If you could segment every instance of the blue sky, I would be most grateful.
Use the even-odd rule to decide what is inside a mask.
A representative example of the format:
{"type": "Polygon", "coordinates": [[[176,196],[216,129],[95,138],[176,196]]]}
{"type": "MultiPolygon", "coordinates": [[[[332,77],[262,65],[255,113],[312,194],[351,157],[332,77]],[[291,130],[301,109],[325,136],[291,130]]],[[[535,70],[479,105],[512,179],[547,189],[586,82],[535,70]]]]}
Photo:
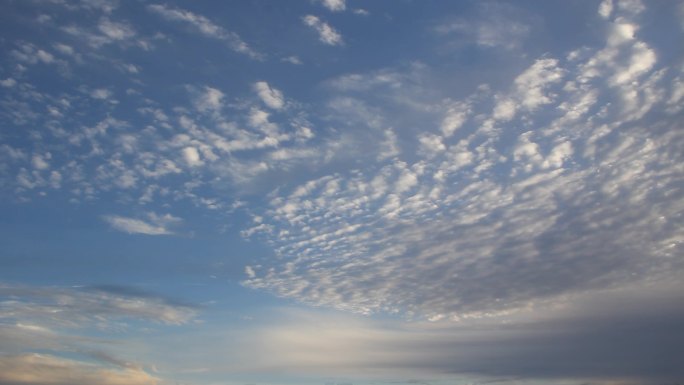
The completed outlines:
{"type": "Polygon", "coordinates": [[[62,0],[9,1],[0,7],[0,385],[80,384],[435,384],[667,384],[683,380],[684,166],[684,3],[675,1],[370,1],[334,0],[241,2],[62,0]]]}

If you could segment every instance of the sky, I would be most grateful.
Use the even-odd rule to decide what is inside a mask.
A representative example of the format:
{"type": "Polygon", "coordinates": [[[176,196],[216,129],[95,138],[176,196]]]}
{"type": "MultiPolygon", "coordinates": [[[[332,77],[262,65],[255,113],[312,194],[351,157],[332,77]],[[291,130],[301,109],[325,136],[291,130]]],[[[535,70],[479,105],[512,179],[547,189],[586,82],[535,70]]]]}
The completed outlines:
{"type": "Polygon", "coordinates": [[[354,384],[671,385],[684,382],[684,84],[684,2],[627,0],[545,1],[275,0],[229,1],[4,0],[0,8],[0,385],[350,385],[354,384]]]}

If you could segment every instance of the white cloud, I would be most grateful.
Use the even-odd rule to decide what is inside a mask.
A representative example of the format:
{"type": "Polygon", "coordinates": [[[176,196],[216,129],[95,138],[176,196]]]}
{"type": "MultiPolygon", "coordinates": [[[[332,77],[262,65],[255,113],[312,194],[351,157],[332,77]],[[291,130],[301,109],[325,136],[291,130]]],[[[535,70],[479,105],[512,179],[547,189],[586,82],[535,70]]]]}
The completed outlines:
{"type": "Polygon", "coordinates": [[[293,55],[291,56],[286,57],[280,60],[284,61],[282,62],[287,62],[291,64],[298,65],[299,65],[303,64],[302,60],[297,56],[293,55]]]}
{"type": "Polygon", "coordinates": [[[626,13],[627,15],[632,16],[637,15],[641,13],[646,9],[644,5],[641,0],[617,0],[617,8],[621,11],[626,13]]]}
{"type": "Polygon", "coordinates": [[[323,6],[331,11],[335,12],[344,11],[346,8],[346,0],[320,0],[320,1],[323,6]]]}
{"type": "Polygon", "coordinates": [[[198,110],[203,112],[208,111],[219,111],[222,107],[222,101],[225,96],[223,92],[215,88],[205,86],[203,92],[201,92],[195,101],[195,105],[198,110]]]}
{"type": "Polygon", "coordinates": [[[571,157],[574,151],[571,143],[566,141],[559,144],[554,147],[544,161],[542,165],[543,168],[555,168],[562,167],[565,161],[571,157]]]}
{"type": "Polygon", "coordinates": [[[72,56],[76,54],[74,48],[66,44],[58,43],[54,45],[54,48],[61,53],[68,56],[72,56]]]}
{"type": "Polygon", "coordinates": [[[90,92],[90,96],[95,99],[101,100],[105,100],[109,99],[112,95],[111,91],[105,88],[97,88],[99,89],[94,89],[90,92]]]}
{"type": "Polygon", "coordinates": [[[612,83],[617,85],[624,84],[634,81],[639,76],[651,70],[656,62],[656,57],[655,52],[642,42],[636,42],[632,48],[632,54],[628,65],[618,69],[611,79],[612,83]]]}
{"type": "Polygon", "coordinates": [[[26,156],[25,152],[18,148],[15,148],[6,144],[4,144],[0,146],[0,153],[9,157],[9,159],[13,160],[13,161],[25,159],[27,157],[26,156]]]}
{"type": "Polygon", "coordinates": [[[328,24],[317,17],[312,15],[307,15],[302,18],[305,25],[309,26],[317,32],[319,36],[319,40],[324,43],[328,45],[342,45],[343,43],[342,36],[333,28],[328,24]]]}
{"type": "Polygon", "coordinates": [[[605,19],[609,18],[613,10],[613,1],[611,0],[604,0],[600,3],[599,7],[598,12],[601,17],[605,19]]]}
{"type": "Polygon", "coordinates": [[[284,98],[282,92],[270,86],[267,82],[263,81],[258,82],[254,83],[253,87],[263,102],[270,108],[278,110],[284,108],[284,98]]]}
{"type": "Polygon", "coordinates": [[[382,160],[394,157],[400,154],[400,150],[398,144],[398,139],[396,133],[391,129],[386,129],[384,132],[384,140],[381,142],[378,156],[378,160],[382,160]]]}
{"type": "Polygon", "coordinates": [[[438,153],[445,151],[446,147],[443,142],[443,138],[441,136],[432,134],[422,134],[418,138],[420,145],[420,150],[424,153],[427,158],[432,158],[438,153]]]}
{"type": "Polygon", "coordinates": [[[674,114],[680,111],[684,108],[684,79],[681,77],[677,77],[673,83],[672,86],[669,99],[667,101],[667,110],[669,114],[674,114]]]}
{"type": "Polygon", "coordinates": [[[99,21],[98,27],[99,31],[105,35],[108,38],[115,41],[118,40],[126,40],[132,38],[136,35],[135,31],[129,25],[122,23],[109,21],[111,20],[104,18],[99,21]]]}
{"type": "Polygon", "coordinates": [[[472,42],[483,48],[512,50],[519,49],[531,34],[533,24],[531,18],[518,8],[509,4],[490,2],[481,2],[475,11],[468,17],[463,17],[438,25],[434,30],[439,34],[450,37],[460,38],[468,43],[472,42]]]}
{"type": "Polygon", "coordinates": [[[10,52],[13,57],[20,61],[30,64],[35,64],[40,63],[49,64],[57,62],[52,54],[42,49],[37,48],[33,45],[28,43],[24,43],[19,45],[19,49],[15,49],[10,52]]]}
{"type": "Polygon", "coordinates": [[[515,79],[514,83],[521,102],[523,107],[529,110],[533,110],[542,105],[552,103],[554,95],[546,92],[546,88],[550,85],[560,82],[563,76],[564,72],[558,65],[558,60],[550,58],[539,59],[530,67],[515,79]]]}
{"type": "Polygon", "coordinates": [[[470,108],[468,104],[464,103],[456,103],[454,106],[450,106],[440,126],[441,130],[445,137],[449,137],[453,135],[466,121],[470,112],[470,108]]]}
{"type": "Polygon", "coordinates": [[[516,104],[513,100],[506,98],[500,98],[497,102],[493,110],[492,115],[493,118],[502,121],[509,121],[514,118],[516,111],[516,104]]]}
{"type": "Polygon", "coordinates": [[[259,59],[263,56],[255,51],[235,33],[227,30],[211,21],[207,18],[189,11],[158,4],[153,4],[148,6],[149,10],[159,15],[168,20],[175,21],[179,21],[187,23],[205,36],[225,41],[228,43],[229,47],[235,51],[249,56],[255,59],[259,59]]]}
{"type": "Polygon", "coordinates": [[[346,172],[337,172],[296,186],[274,190],[270,208],[257,213],[264,218],[257,229],[243,236],[261,238],[272,245],[280,261],[265,261],[244,284],[309,304],[362,313],[385,312],[423,319],[461,320],[508,314],[578,294],[578,287],[593,285],[591,290],[676,277],[664,255],[673,255],[665,246],[677,231],[658,222],[672,223],[678,204],[666,197],[665,186],[676,185],[676,150],[684,137],[667,114],[646,114],[661,105],[671,108],[679,98],[679,82],[668,68],[659,69],[651,48],[636,38],[637,25],[627,18],[616,18],[604,37],[605,47],[577,49],[567,62],[543,55],[512,77],[509,91],[491,92],[492,87],[480,87],[471,95],[456,101],[435,95],[431,108],[404,113],[395,95],[405,86],[408,71],[386,70],[344,75],[327,82],[336,93],[327,106],[340,116],[332,119],[332,125],[351,121],[368,129],[357,136],[376,140],[373,155],[378,161],[396,157],[391,164],[377,164],[346,172]],[[391,115],[410,116],[410,123],[392,119],[391,115]],[[402,154],[396,150],[399,138],[403,139],[402,154]],[[529,276],[542,277],[529,285],[529,276]],[[563,263],[564,269],[552,269],[556,263],[563,263]],[[452,292],[449,298],[437,293],[452,292]],[[655,226],[658,240],[652,239],[655,226]]]}
{"type": "Polygon", "coordinates": [[[5,78],[7,79],[0,80],[0,85],[4,87],[10,88],[16,85],[17,83],[15,79],[11,78],[5,78]]]}
{"type": "Polygon", "coordinates": [[[102,216],[102,219],[108,223],[115,229],[124,232],[131,234],[160,235],[171,235],[175,233],[169,228],[183,221],[179,218],[167,214],[162,216],[152,213],[147,214],[148,219],[146,220],[113,215],[102,216]]]}
{"type": "Polygon", "coordinates": [[[611,25],[612,27],[609,33],[608,42],[608,46],[617,46],[630,41],[634,39],[638,27],[634,24],[622,21],[617,21],[611,25]]]}
{"type": "Polygon", "coordinates": [[[186,163],[191,167],[195,167],[203,165],[203,162],[201,158],[199,153],[195,147],[185,147],[182,151],[183,158],[186,163]]]}
{"type": "Polygon", "coordinates": [[[51,157],[51,153],[47,153],[44,155],[37,154],[32,157],[32,164],[35,169],[40,170],[44,170],[49,168],[50,166],[48,162],[47,162],[51,157]]]}
{"type": "Polygon", "coordinates": [[[56,189],[61,187],[61,183],[63,178],[60,172],[56,171],[52,171],[50,174],[50,179],[49,177],[50,185],[51,187],[56,189]]]}

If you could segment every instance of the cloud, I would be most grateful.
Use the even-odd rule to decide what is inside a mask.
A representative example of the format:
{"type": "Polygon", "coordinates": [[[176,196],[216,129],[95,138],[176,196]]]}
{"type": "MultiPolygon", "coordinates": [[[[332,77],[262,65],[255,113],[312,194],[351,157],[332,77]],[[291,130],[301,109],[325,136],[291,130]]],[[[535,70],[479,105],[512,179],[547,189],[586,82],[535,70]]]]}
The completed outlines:
{"type": "Polygon", "coordinates": [[[516,315],[504,315],[490,320],[468,319],[455,323],[445,319],[432,322],[403,322],[394,318],[365,317],[318,309],[278,308],[258,313],[260,321],[228,331],[218,326],[203,330],[188,341],[187,336],[169,337],[185,345],[185,349],[172,357],[185,365],[206,367],[208,371],[247,371],[251,373],[276,373],[283,378],[304,373],[347,378],[351,381],[373,378],[427,378],[448,382],[457,379],[476,384],[492,383],[597,384],[644,384],[653,385],[674,382],[683,375],[677,352],[681,343],[683,312],[678,305],[682,299],[680,284],[665,289],[639,285],[625,290],[607,290],[576,298],[573,304],[562,302],[516,315]],[[234,348],[217,359],[215,352],[230,342],[234,348]],[[646,337],[643,330],[651,330],[646,337]]]}
{"type": "Polygon", "coordinates": [[[197,311],[194,307],[140,291],[111,286],[75,288],[51,287],[34,287],[2,284],[0,288],[0,297],[13,299],[4,302],[0,312],[0,318],[5,322],[16,322],[58,329],[65,328],[85,329],[94,326],[101,326],[105,328],[115,325],[119,320],[142,320],[171,325],[179,325],[187,323],[196,316],[197,311]]]}
{"type": "Polygon", "coordinates": [[[605,19],[609,18],[613,10],[613,1],[611,0],[604,0],[600,3],[599,7],[598,12],[601,17],[605,19]]]}
{"type": "Polygon", "coordinates": [[[260,81],[253,84],[253,87],[255,91],[264,103],[270,108],[278,110],[284,108],[284,98],[282,92],[276,89],[271,87],[266,81],[260,81]]]}
{"type": "MultiPolygon", "coordinates": [[[[162,216],[152,213],[147,214],[148,219],[146,220],[125,217],[114,215],[103,216],[103,220],[110,224],[114,229],[131,234],[160,235],[170,235],[175,234],[168,228],[174,225],[176,225],[182,221],[181,219],[167,214],[162,216]]],[[[197,155],[196,150],[193,155],[197,155]]]]}
{"type": "Polygon", "coordinates": [[[632,32],[639,28],[626,17],[609,24],[604,45],[565,62],[547,54],[533,60],[496,92],[485,86],[456,102],[450,98],[419,104],[420,88],[405,100],[407,78],[418,84],[426,78],[408,75],[416,69],[387,70],[341,76],[326,83],[336,92],[327,103],[335,123],[344,127],[359,126],[377,143],[370,155],[383,161],[347,172],[331,173],[296,186],[275,190],[270,207],[257,214],[264,218],[259,228],[242,235],[270,243],[279,259],[258,261],[263,267],[243,284],[308,304],[361,313],[391,313],[410,318],[464,320],[509,314],[590,291],[652,281],[672,281],[684,266],[670,261],[683,244],[673,224],[680,205],[664,189],[647,186],[676,186],[677,149],[684,139],[673,116],[657,113],[676,92],[677,81],[665,85],[666,72],[650,53],[651,49],[632,32]],[[408,105],[413,107],[410,123],[396,118],[408,105]],[[622,84],[611,77],[622,74],[631,80],[622,84]],[[333,182],[337,187],[331,196],[324,187],[333,182]]]}
{"type": "MultiPolygon", "coordinates": [[[[531,34],[536,23],[535,19],[517,7],[507,4],[495,2],[480,2],[470,17],[459,17],[447,22],[437,25],[434,30],[440,35],[451,38],[456,37],[457,41],[472,43],[487,49],[503,49],[509,51],[520,49],[531,34]]],[[[453,40],[448,44],[454,44],[453,40]]]]}
{"type": "Polygon", "coordinates": [[[232,50],[246,55],[254,59],[258,59],[263,58],[261,54],[253,50],[248,44],[244,42],[238,34],[227,30],[211,21],[207,18],[189,11],[160,4],[153,4],[146,7],[151,11],[170,21],[179,21],[184,22],[190,25],[200,33],[205,36],[225,41],[232,50]]]}
{"type": "Polygon", "coordinates": [[[219,111],[222,106],[222,101],[225,96],[223,92],[215,88],[205,86],[202,92],[199,93],[199,94],[194,102],[197,109],[202,112],[211,111],[219,111]]]}
{"type": "Polygon", "coordinates": [[[346,0],[320,0],[320,3],[326,8],[331,11],[335,12],[344,11],[346,8],[346,0]]]}
{"type": "Polygon", "coordinates": [[[397,136],[392,129],[386,129],[384,132],[384,140],[380,144],[380,151],[378,155],[378,160],[383,160],[394,157],[400,154],[400,149],[397,142],[398,140],[397,136]]]}
{"type": "MultiPolygon", "coordinates": [[[[107,17],[103,17],[98,20],[97,26],[97,30],[86,29],[76,25],[68,25],[61,28],[64,32],[77,38],[85,41],[93,48],[100,48],[106,45],[117,43],[122,46],[130,46],[132,41],[137,46],[144,46],[144,41],[136,38],[138,34],[132,26],[125,22],[113,21],[107,17]]],[[[61,53],[75,58],[80,61],[81,59],[80,55],[74,55],[74,51],[72,47],[62,44],[58,44],[54,47],[61,53]]]]}
{"type": "Polygon", "coordinates": [[[136,35],[135,31],[129,25],[122,23],[117,22],[113,22],[106,18],[104,18],[99,21],[98,27],[99,31],[108,38],[114,41],[119,40],[126,40],[131,38],[136,35]]]}
{"type": "Polygon", "coordinates": [[[467,103],[457,103],[451,106],[450,106],[442,122],[440,127],[443,134],[447,137],[451,136],[461,127],[462,127],[466,120],[468,115],[471,111],[467,103]]]}
{"type": "Polygon", "coordinates": [[[32,64],[42,63],[45,64],[51,64],[56,62],[55,57],[50,53],[42,49],[36,47],[32,44],[28,43],[20,43],[18,49],[13,49],[10,53],[15,59],[21,62],[32,64]]]}
{"type": "Polygon", "coordinates": [[[192,147],[185,147],[182,151],[183,159],[188,165],[192,167],[201,166],[203,162],[196,148],[192,147]]]}
{"type": "Polygon", "coordinates": [[[282,59],[281,60],[281,61],[291,63],[289,64],[299,65],[303,64],[302,60],[297,56],[293,55],[291,56],[286,57],[282,59]]]}
{"type": "Polygon", "coordinates": [[[47,162],[51,157],[51,153],[47,153],[44,155],[37,154],[32,157],[32,163],[34,167],[35,168],[39,170],[44,170],[49,168],[50,166],[48,162],[47,162]]]}
{"type": "Polygon", "coordinates": [[[159,379],[152,376],[142,370],[136,369],[118,369],[105,367],[69,359],[65,359],[43,354],[27,354],[16,356],[0,356],[0,384],[5,385],[25,384],[30,385],[52,384],[59,385],[84,385],[96,383],[106,385],[154,385],[159,383],[159,379]]]}
{"type": "Polygon", "coordinates": [[[105,88],[97,88],[99,89],[94,89],[90,92],[90,96],[95,99],[101,100],[105,100],[109,99],[112,95],[111,91],[105,88]]]}
{"type": "Polygon", "coordinates": [[[0,384],[90,384],[94,383],[113,384],[156,384],[161,380],[148,374],[145,364],[120,358],[133,355],[132,350],[140,347],[139,341],[132,345],[123,333],[132,329],[139,330],[143,321],[154,326],[187,324],[197,316],[197,307],[128,286],[83,286],[79,287],[35,286],[0,284],[0,343],[3,347],[3,353],[0,357],[0,384]]]}
{"type": "Polygon", "coordinates": [[[343,44],[343,40],[341,35],[333,28],[328,24],[317,17],[312,15],[307,15],[302,18],[303,23],[313,29],[317,32],[319,36],[319,40],[325,44],[334,46],[343,44]]]}
{"type": "Polygon", "coordinates": [[[15,79],[11,78],[5,78],[7,79],[0,80],[0,85],[4,87],[9,88],[14,87],[17,83],[15,79]]]}

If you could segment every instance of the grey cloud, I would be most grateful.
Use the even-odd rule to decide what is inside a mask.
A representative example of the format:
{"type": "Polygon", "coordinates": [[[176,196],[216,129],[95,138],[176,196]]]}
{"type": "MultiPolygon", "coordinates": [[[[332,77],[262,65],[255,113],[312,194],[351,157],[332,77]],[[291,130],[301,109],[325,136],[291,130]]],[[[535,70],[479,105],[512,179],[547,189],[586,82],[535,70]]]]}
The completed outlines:
{"type": "MultiPolygon", "coordinates": [[[[396,319],[361,317],[320,310],[284,309],[274,310],[275,314],[262,314],[264,319],[232,331],[199,330],[187,351],[175,353],[170,359],[191,366],[200,364],[212,371],[227,373],[244,370],[254,373],[277,373],[281,375],[305,372],[345,377],[353,381],[358,377],[391,375],[401,378],[425,378],[427,383],[458,380],[474,384],[495,383],[580,385],[639,384],[658,385],[676,383],[684,374],[681,355],[677,354],[684,339],[681,283],[661,288],[649,284],[617,290],[597,291],[576,297],[573,303],[555,303],[516,314],[481,320],[466,320],[459,322],[405,322],[396,319]],[[236,350],[219,357],[214,353],[228,343],[236,350]],[[188,351],[192,359],[188,362],[188,351]]],[[[171,344],[183,341],[175,337],[171,344]]]]}
{"type": "Polygon", "coordinates": [[[129,327],[128,322],[143,321],[167,325],[178,325],[190,322],[197,315],[198,307],[131,287],[120,286],[66,287],[39,287],[2,284],[0,288],[0,344],[4,351],[0,358],[0,384],[93,384],[157,384],[160,380],[147,372],[144,364],[123,358],[131,347],[130,341],[113,339],[112,331],[121,332],[129,327]]]}
{"type": "Polygon", "coordinates": [[[5,299],[0,307],[0,317],[6,321],[25,322],[57,328],[107,326],[126,319],[139,319],[168,324],[176,325],[188,322],[196,316],[196,309],[188,305],[181,305],[162,298],[149,295],[134,295],[130,291],[124,295],[111,290],[81,290],[72,288],[1,285],[0,296],[5,299]]]}

